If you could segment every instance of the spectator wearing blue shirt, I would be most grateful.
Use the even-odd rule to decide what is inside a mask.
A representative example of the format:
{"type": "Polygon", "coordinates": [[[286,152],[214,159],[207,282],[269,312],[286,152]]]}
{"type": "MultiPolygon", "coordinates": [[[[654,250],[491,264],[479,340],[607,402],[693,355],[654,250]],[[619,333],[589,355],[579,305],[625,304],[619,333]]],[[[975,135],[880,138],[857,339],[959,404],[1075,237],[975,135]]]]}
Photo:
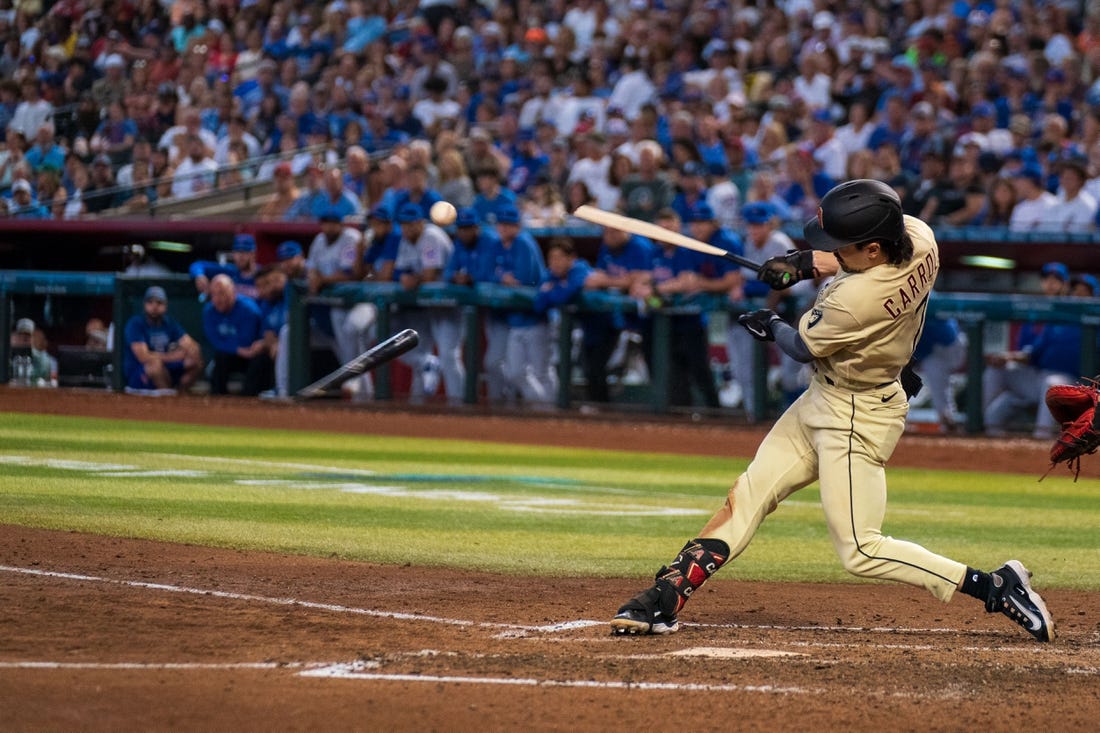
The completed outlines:
{"type": "Polygon", "coordinates": [[[7,208],[7,216],[12,219],[23,220],[41,220],[50,218],[50,212],[34,198],[31,185],[26,179],[18,178],[12,184],[11,197],[4,200],[7,208]]]}
{"type": "Polygon", "coordinates": [[[903,138],[908,129],[909,110],[904,98],[897,90],[891,89],[882,96],[883,114],[883,120],[874,127],[866,145],[870,150],[875,151],[884,144],[889,143],[900,150],[903,138]]]}
{"type": "Polygon", "coordinates": [[[426,136],[424,125],[413,113],[411,91],[407,85],[400,85],[394,92],[389,117],[382,118],[387,129],[401,136],[405,139],[416,138],[422,138],[426,136]]]}
{"type": "Polygon", "coordinates": [[[286,43],[287,56],[295,61],[300,78],[312,83],[317,80],[326,61],[332,50],[332,46],[326,39],[315,33],[315,24],[308,11],[300,14],[296,34],[292,32],[286,43]]]}
{"type": "MultiPolygon", "coordinates": [[[[594,270],[586,280],[585,289],[631,294],[638,285],[649,279],[653,246],[651,240],[616,229],[604,228],[594,270]]],[[[625,330],[639,331],[640,323],[635,316],[624,318],[621,314],[587,313],[580,318],[583,331],[581,352],[586,383],[586,398],[592,402],[610,402],[610,391],[607,383],[608,362],[625,330]]]]}
{"type": "Polygon", "coordinates": [[[233,95],[241,101],[241,114],[248,119],[253,119],[260,110],[262,101],[266,98],[273,98],[277,101],[279,109],[285,109],[289,101],[289,91],[277,81],[277,62],[270,58],[266,58],[259,63],[257,74],[254,78],[241,83],[233,91],[233,95]]]}
{"type": "Polygon", "coordinates": [[[538,174],[549,162],[549,157],[539,150],[535,137],[535,130],[531,128],[521,128],[517,134],[517,142],[511,156],[512,164],[508,175],[507,188],[518,195],[525,195],[538,174]]]}
{"type": "Polygon", "coordinates": [[[398,212],[407,204],[413,204],[420,208],[423,218],[428,219],[432,205],[443,200],[439,193],[429,186],[429,174],[427,169],[422,163],[413,163],[408,166],[405,177],[407,186],[402,188],[391,190],[383,199],[383,204],[388,207],[391,211],[398,212]]]}
{"type": "Polygon", "coordinates": [[[35,143],[24,153],[24,158],[31,167],[32,171],[36,173],[44,169],[51,169],[59,172],[63,170],[66,156],[66,150],[55,142],[55,129],[52,121],[47,121],[39,128],[35,138],[35,143]]]}
{"type": "Polygon", "coordinates": [[[500,170],[490,164],[473,171],[476,193],[473,206],[477,213],[479,219],[483,224],[492,225],[496,223],[500,210],[517,207],[517,199],[516,194],[501,185],[500,170]]]}
{"type": "Polygon", "coordinates": [[[162,287],[152,286],[146,289],[143,300],[143,313],[132,316],[125,326],[123,340],[123,369],[127,392],[143,392],[156,390],[189,389],[202,372],[203,366],[200,347],[174,318],[167,315],[167,295],[162,287]]]}
{"type": "Polygon", "coordinates": [[[188,48],[192,40],[200,38],[205,34],[206,28],[204,24],[198,22],[193,12],[187,11],[182,14],[178,24],[171,29],[169,37],[177,53],[182,55],[188,48]]]}
{"type": "Polygon", "coordinates": [[[830,177],[820,170],[810,151],[802,148],[789,152],[785,160],[787,174],[777,187],[778,192],[799,218],[804,219],[816,214],[818,201],[836,184],[830,177]]]}
{"type": "Polygon", "coordinates": [[[259,269],[255,257],[256,243],[254,235],[244,233],[234,236],[231,254],[232,262],[221,264],[217,262],[204,260],[195,261],[189,268],[189,274],[193,278],[196,289],[202,297],[208,295],[209,282],[217,275],[225,274],[234,282],[239,293],[253,299],[258,295],[255,282],[256,275],[259,269]]]}
{"type": "MultiPolygon", "coordinates": [[[[308,213],[308,217],[318,222],[324,215],[334,212],[342,220],[352,217],[360,216],[363,212],[363,205],[353,193],[345,188],[343,174],[339,168],[333,167],[325,170],[323,175],[321,189],[303,195],[305,202],[304,208],[308,213]]],[[[304,207],[299,207],[296,203],[292,208],[300,210],[304,207]]]]}
{"type": "Polygon", "coordinates": [[[671,206],[682,221],[691,221],[692,208],[701,202],[706,202],[707,189],[705,178],[706,172],[702,164],[696,161],[689,161],[681,167],[678,185],[678,191],[674,197],[671,206]]]}
{"type": "Polygon", "coordinates": [[[227,395],[229,375],[235,371],[245,373],[241,392],[242,396],[256,396],[270,387],[273,380],[273,364],[264,341],[264,324],[260,308],[252,298],[237,294],[233,280],[227,274],[217,274],[209,283],[209,301],[204,307],[202,316],[205,337],[214,349],[213,365],[210,375],[210,394],[215,395],[227,395]]]}
{"type": "Polygon", "coordinates": [[[1031,120],[1035,120],[1042,107],[1042,99],[1029,90],[1030,80],[1030,75],[1026,66],[1014,63],[1005,64],[1005,71],[1004,76],[1005,82],[1002,95],[993,101],[996,111],[998,128],[1008,128],[1013,115],[1022,114],[1031,120]]]}
{"type": "MultiPolygon", "coordinates": [[[[524,310],[511,310],[496,314],[495,323],[503,319],[504,329],[494,329],[491,340],[488,327],[485,360],[485,368],[491,382],[498,376],[503,383],[504,398],[522,397],[525,402],[536,405],[549,403],[556,390],[555,379],[550,367],[550,339],[547,321],[543,315],[524,310]]],[[[514,206],[498,210],[496,228],[499,239],[496,247],[491,251],[488,264],[490,281],[508,288],[536,288],[544,281],[546,270],[542,252],[534,238],[522,228],[520,212],[514,206]]]]}

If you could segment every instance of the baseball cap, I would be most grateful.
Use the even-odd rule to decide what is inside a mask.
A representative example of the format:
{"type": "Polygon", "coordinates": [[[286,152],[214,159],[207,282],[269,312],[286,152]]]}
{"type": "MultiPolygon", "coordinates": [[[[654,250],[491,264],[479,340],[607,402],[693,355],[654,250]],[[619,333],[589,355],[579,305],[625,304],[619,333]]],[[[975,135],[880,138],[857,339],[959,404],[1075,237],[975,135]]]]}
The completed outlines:
{"type": "Polygon", "coordinates": [[[1042,173],[1041,169],[1034,165],[1026,164],[1014,173],[1013,178],[1026,179],[1031,181],[1037,186],[1042,186],[1042,173]]]}
{"type": "Polygon", "coordinates": [[[977,117],[993,117],[995,114],[995,109],[994,105],[986,101],[982,101],[974,105],[972,109],[972,116],[977,117]]]}
{"type": "Polygon", "coordinates": [[[293,173],[290,163],[284,161],[279,163],[273,168],[273,176],[291,176],[293,173]]]}
{"type": "Polygon", "coordinates": [[[125,62],[122,56],[115,53],[113,53],[108,55],[104,62],[104,68],[121,68],[125,67],[125,62]]]}
{"type": "Polygon", "coordinates": [[[254,236],[246,233],[235,235],[233,243],[232,251],[237,252],[254,252],[256,248],[256,242],[254,236]]]}
{"type": "Polygon", "coordinates": [[[33,320],[29,318],[22,318],[17,321],[16,326],[16,332],[19,333],[33,334],[36,326],[33,320]]]}
{"type": "Polygon", "coordinates": [[[93,161],[93,165],[105,165],[110,167],[112,163],[111,159],[108,155],[104,154],[100,154],[95,157],[93,161]]]}
{"type": "Polygon", "coordinates": [[[1070,279],[1070,285],[1083,284],[1089,287],[1092,294],[1094,297],[1100,290],[1100,282],[1095,276],[1088,274],[1074,274],[1070,279]]]}
{"type": "Polygon", "coordinates": [[[30,183],[25,179],[20,178],[15,180],[12,185],[12,192],[15,193],[17,192],[32,193],[32,189],[30,183]]]}
{"type": "Polygon", "coordinates": [[[517,208],[511,205],[505,205],[497,211],[497,223],[510,224],[518,224],[520,221],[520,214],[517,208]]]}
{"type": "Polygon", "coordinates": [[[329,208],[322,211],[318,218],[322,222],[338,222],[342,221],[342,217],[339,211],[334,208],[329,208]]]}
{"type": "Polygon", "coordinates": [[[470,227],[477,226],[478,222],[478,217],[476,211],[470,207],[463,207],[458,210],[455,223],[457,227],[470,227]]]}
{"type": "Polygon", "coordinates": [[[424,215],[421,207],[410,202],[401,206],[397,213],[397,221],[400,223],[410,223],[420,221],[424,219],[424,215]]]}
{"type": "Polygon", "coordinates": [[[284,261],[302,254],[302,249],[298,242],[291,240],[287,240],[278,245],[276,252],[276,256],[279,261],[284,261]]]}
{"type": "Polygon", "coordinates": [[[167,300],[166,292],[163,287],[157,286],[151,286],[146,289],[143,299],[144,301],[157,300],[166,304],[167,300]]]}
{"type": "Polygon", "coordinates": [[[381,205],[376,205],[369,213],[369,218],[384,222],[393,222],[393,215],[391,211],[388,207],[381,205]]]}
{"type": "Polygon", "coordinates": [[[1041,267],[1041,276],[1046,277],[1053,276],[1064,282],[1069,281],[1070,275],[1068,267],[1064,264],[1060,262],[1048,262],[1041,267]]]}
{"type": "Polygon", "coordinates": [[[713,210],[707,202],[698,202],[693,206],[689,212],[687,219],[689,223],[696,222],[714,221],[715,217],[713,210]]]}
{"type": "Polygon", "coordinates": [[[775,209],[769,202],[753,202],[745,205],[742,209],[742,216],[747,223],[752,224],[761,224],[766,223],[772,219],[775,215],[775,209]]]}

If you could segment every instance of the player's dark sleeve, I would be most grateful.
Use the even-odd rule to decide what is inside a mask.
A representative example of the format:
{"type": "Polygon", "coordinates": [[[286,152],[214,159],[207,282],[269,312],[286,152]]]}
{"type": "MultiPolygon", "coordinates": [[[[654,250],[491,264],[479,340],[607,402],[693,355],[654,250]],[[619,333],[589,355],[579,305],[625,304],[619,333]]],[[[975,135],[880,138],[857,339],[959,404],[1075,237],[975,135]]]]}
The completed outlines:
{"type": "Polygon", "coordinates": [[[783,321],[775,321],[772,325],[776,343],[784,353],[801,363],[808,363],[812,361],[813,357],[805,343],[802,339],[797,329],[783,321]]]}

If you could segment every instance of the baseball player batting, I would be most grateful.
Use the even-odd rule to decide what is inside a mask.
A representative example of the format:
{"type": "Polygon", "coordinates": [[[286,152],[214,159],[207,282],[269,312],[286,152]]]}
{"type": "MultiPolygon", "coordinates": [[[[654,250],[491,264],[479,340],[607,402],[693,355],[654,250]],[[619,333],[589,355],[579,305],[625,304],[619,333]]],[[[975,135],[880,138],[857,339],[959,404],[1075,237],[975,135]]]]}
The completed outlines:
{"type": "Polygon", "coordinates": [[[1002,612],[1041,642],[1054,640],[1054,623],[1041,596],[1030,585],[1030,572],[1016,559],[987,574],[908,542],[881,535],[886,505],[885,466],[904,430],[909,403],[901,379],[923,327],[929,295],[939,269],[939,251],[931,229],[919,219],[903,215],[898,195],[887,184],[861,178],[840,184],[822,198],[817,218],[806,223],[803,235],[812,249],[766,260],[757,277],[777,290],[810,277],[834,275],[795,329],[768,309],[741,315],[738,320],[757,340],[774,341],[791,358],[814,365],[816,373],[808,389],[777,421],[760,446],[754,459],[728,492],[727,501],[669,565],[658,570],[655,584],[623,605],[610,623],[615,634],[666,634],[678,630],[678,614],[688,599],[712,574],[743,551],[766,516],[785,498],[817,480],[830,536],[846,570],[858,576],[893,580],[926,589],[944,603],[958,590],[983,602],[988,612],[1002,612]]]}

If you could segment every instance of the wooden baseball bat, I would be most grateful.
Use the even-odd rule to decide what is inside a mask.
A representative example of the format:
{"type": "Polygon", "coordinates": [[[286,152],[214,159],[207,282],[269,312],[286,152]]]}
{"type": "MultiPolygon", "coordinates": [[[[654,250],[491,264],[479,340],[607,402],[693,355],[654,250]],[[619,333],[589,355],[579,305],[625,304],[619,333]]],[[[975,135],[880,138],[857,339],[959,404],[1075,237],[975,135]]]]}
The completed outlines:
{"type": "Polygon", "coordinates": [[[645,221],[600,209],[590,205],[582,205],[573,212],[575,217],[603,226],[617,229],[706,254],[723,258],[740,266],[759,272],[762,265],[744,257],[685,235],[645,221]]]}
{"type": "Polygon", "coordinates": [[[374,369],[415,348],[419,343],[419,335],[414,329],[406,329],[377,344],[319,380],[297,391],[295,397],[299,399],[307,399],[320,396],[331,388],[335,388],[351,378],[374,369]]]}

